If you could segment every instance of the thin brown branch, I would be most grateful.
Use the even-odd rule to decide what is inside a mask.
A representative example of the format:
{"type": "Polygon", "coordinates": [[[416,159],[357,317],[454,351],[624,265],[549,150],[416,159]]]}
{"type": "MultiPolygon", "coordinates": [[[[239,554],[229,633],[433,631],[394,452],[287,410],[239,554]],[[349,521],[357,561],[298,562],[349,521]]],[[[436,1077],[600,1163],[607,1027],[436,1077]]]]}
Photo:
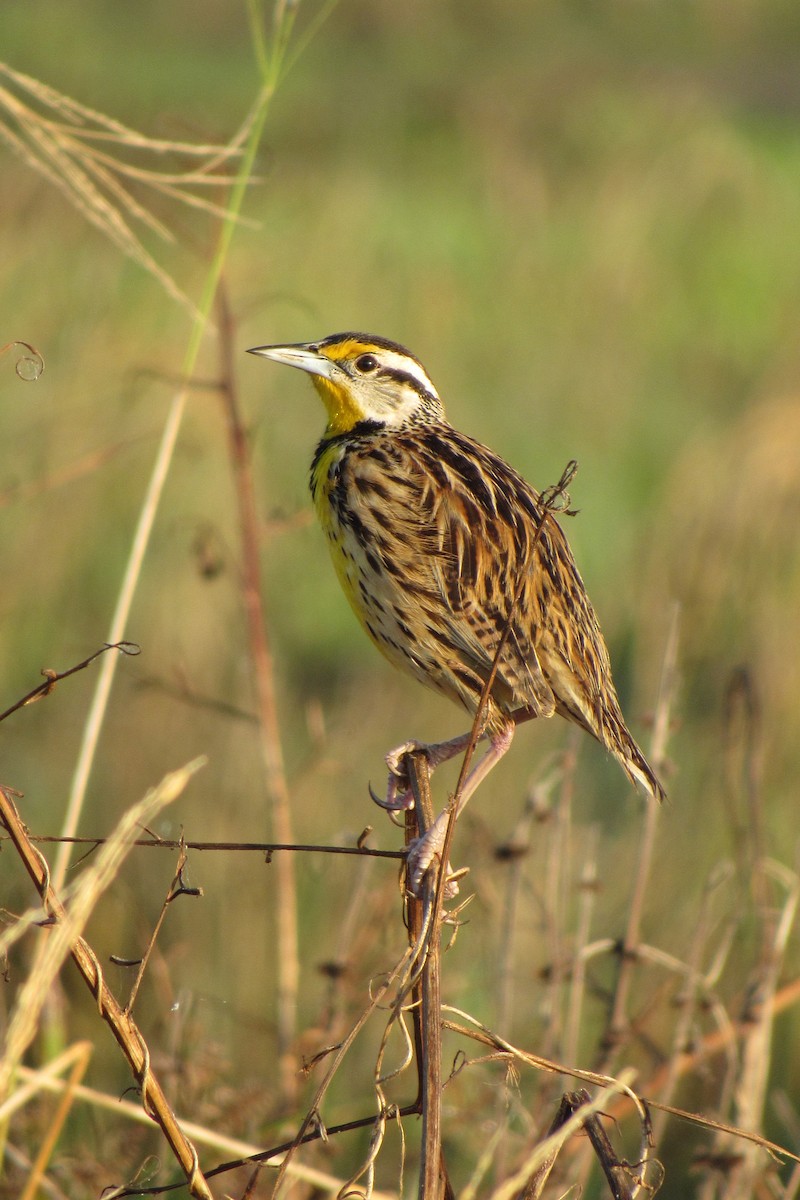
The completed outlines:
{"type": "MultiPolygon", "coordinates": [[[[791,932],[794,927],[800,895],[800,883],[796,875],[778,864],[772,864],[772,870],[786,888],[786,898],[778,913],[759,911],[761,930],[760,960],[749,983],[747,1004],[742,1023],[743,1036],[740,1057],[740,1067],[735,1089],[735,1119],[737,1124],[755,1132],[763,1128],[769,1074],[772,1061],[772,1047],[774,1007],[772,1003],[791,932]]],[[[745,1200],[752,1195],[761,1167],[753,1149],[747,1147],[733,1179],[729,1180],[726,1196],[733,1200],[745,1200]]],[[[769,862],[760,862],[757,868],[764,878],[761,894],[766,892],[769,862]]],[[[720,1145],[724,1153],[731,1149],[731,1139],[725,1138],[720,1145]]]]}
{"type": "MultiPolygon", "coordinates": [[[[220,286],[216,299],[219,320],[220,394],[226,419],[232,475],[237,498],[242,552],[242,600],[245,612],[259,719],[259,740],[273,828],[278,840],[287,844],[293,840],[289,790],[284,767],[272,657],[261,585],[259,522],[249,443],[239,406],[234,367],[234,325],[224,286],[220,286]]],[[[283,1095],[289,1104],[296,1098],[298,1065],[295,1049],[299,976],[296,885],[293,856],[281,855],[276,866],[278,891],[275,965],[277,976],[277,1042],[283,1095]]]]}
{"type": "MultiPolygon", "coordinates": [[[[635,1200],[644,1186],[644,1170],[652,1144],[652,1132],[646,1107],[642,1116],[643,1137],[645,1145],[639,1161],[635,1166],[618,1156],[614,1150],[597,1113],[592,1114],[583,1122],[583,1127],[594,1150],[615,1200],[635,1200]]],[[[585,1089],[575,1093],[568,1094],[567,1099],[579,1110],[581,1105],[587,1105],[591,1100],[585,1089]]],[[[661,1181],[657,1185],[647,1184],[647,1193],[652,1196],[661,1181]]]]}
{"type": "MultiPolygon", "coordinates": [[[[329,1139],[342,1134],[372,1128],[376,1116],[372,1115],[324,1127],[318,1123],[304,1129],[303,1135],[276,1145],[249,1157],[239,1158],[220,1164],[204,1173],[206,1179],[214,1178],[249,1165],[265,1166],[272,1160],[291,1153],[299,1146],[329,1139]]],[[[136,1188],[130,1187],[115,1193],[115,1200],[124,1200],[129,1197],[157,1196],[171,1193],[184,1187],[183,1182],[166,1185],[136,1188]]],[[[386,1115],[395,1118],[418,1115],[418,1108],[414,1105],[409,1105],[394,1110],[386,1115]]],[[[281,1170],[288,1164],[285,1158],[281,1170]]]]}
{"type": "MultiPolygon", "coordinates": [[[[147,849],[179,850],[183,845],[187,850],[237,852],[257,852],[268,856],[280,852],[301,852],[403,860],[406,856],[405,851],[374,849],[363,845],[353,846],[338,846],[315,844],[259,842],[194,841],[186,839],[168,839],[149,837],[135,839],[126,844],[147,849]]],[[[57,843],[86,846],[94,849],[107,843],[106,837],[74,836],[69,837],[42,835],[31,835],[30,841],[38,844],[57,843]]],[[[0,842],[7,839],[0,835],[0,842]]]]}
{"type": "MultiPolygon", "coordinates": [[[[429,925],[422,969],[415,987],[414,1025],[417,1050],[422,1122],[421,1157],[418,1195],[421,1200],[440,1200],[451,1192],[443,1157],[441,1104],[442,1095],[441,960],[441,925],[435,918],[429,925]]],[[[406,814],[406,843],[426,833],[433,823],[434,815],[430,789],[430,765],[424,753],[412,752],[406,756],[406,766],[414,797],[414,809],[406,814]]],[[[426,912],[437,911],[436,895],[441,876],[446,873],[428,871],[423,881],[421,898],[407,894],[409,942],[412,949],[423,935],[426,912]]]]}
{"type": "MultiPolygon", "coordinates": [[[[555,1143],[535,1170],[521,1194],[520,1200],[540,1200],[549,1177],[561,1147],[555,1143]]],[[[547,1133],[548,1138],[559,1130],[573,1113],[576,1108],[566,1093],[561,1098],[558,1108],[547,1133]]]]}
{"type": "Polygon", "coordinates": [[[750,671],[742,666],[732,672],[724,696],[723,760],[726,788],[724,793],[742,878],[752,888],[755,902],[762,910],[767,904],[762,871],[758,867],[764,856],[764,827],[761,782],[763,755],[762,732],[762,707],[755,682],[750,671]]]}
{"type": "MultiPolygon", "coordinates": [[[[71,939],[70,954],[96,1002],[98,1013],[108,1026],[128,1061],[139,1086],[146,1111],[160,1127],[169,1146],[184,1171],[191,1194],[201,1200],[212,1200],[211,1193],[200,1168],[196,1149],[184,1134],[152,1068],[149,1049],[143,1035],[130,1015],[120,1005],[106,983],[98,960],[88,943],[81,935],[71,939]]],[[[50,883],[50,868],[40,851],[32,844],[13,802],[5,789],[0,788],[0,816],[22,861],[38,892],[46,910],[57,926],[70,926],[71,920],[50,883]]],[[[164,780],[165,799],[177,795],[193,766],[164,780]]]]}
{"type": "Polygon", "coordinates": [[[183,875],[188,859],[186,845],[182,840],[179,845],[179,857],[174,876],[169,887],[144,954],[139,964],[138,971],[125,1007],[125,1011],[128,1016],[132,1013],[136,998],[151,956],[168,910],[171,904],[178,896],[189,894],[196,896],[202,894],[201,890],[187,888],[184,882],[183,875]]]}
{"type": "Polygon", "coordinates": [[[99,657],[109,650],[116,649],[128,656],[137,656],[140,652],[140,647],[135,643],[125,641],[114,643],[108,643],[82,661],[62,672],[58,672],[48,668],[43,669],[41,673],[45,678],[45,683],[39,685],[3,712],[0,715],[0,723],[18,710],[50,695],[57,683],[86,668],[99,657]]]}
{"type": "MultiPolygon", "coordinates": [[[[609,1184],[614,1200],[633,1200],[642,1189],[644,1158],[634,1167],[616,1154],[602,1125],[599,1113],[589,1110],[581,1123],[609,1184]]],[[[552,1135],[564,1126],[569,1119],[591,1105],[590,1095],[584,1088],[576,1092],[568,1092],[563,1094],[557,1111],[547,1135],[549,1140],[554,1141],[552,1135]]],[[[520,1200],[540,1200],[546,1183],[561,1147],[557,1142],[546,1155],[522,1193],[520,1200]]],[[[650,1140],[649,1121],[645,1110],[642,1120],[645,1141],[650,1140]]],[[[653,1195],[655,1188],[648,1185],[648,1194],[653,1195]]]]}
{"type": "MultiPolygon", "coordinates": [[[[520,567],[506,621],[500,635],[488,676],[483,687],[460,768],[457,784],[449,805],[450,815],[441,852],[441,868],[437,873],[429,871],[425,879],[422,912],[426,912],[424,898],[432,899],[430,914],[429,941],[425,953],[426,961],[435,946],[436,959],[427,983],[430,1004],[427,1016],[417,1034],[423,1104],[427,1096],[429,1123],[424,1137],[419,1192],[421,1200],[449,1193],[449,1183],[441,1154],[441,1117],[440,1113],[441,1071],[440,1057],[441,1051],[439,972],[439,935],[445,898],[448,893],[447,867],[459,804],[473,755],[484,729],[485,715],[505,644],[510,636],[513,619],[524,584],[523,571],[520,567]],[[429,1025],[435,1019],[437,1027],[434,1032],[429,1025]],[[430,1047],[425,1040],[429,1035],[433,1039],[430,1047]],[[432,876],[436,884],[431,888],[429,881],[432,876]]],[[[540,495],[541,512],[531,545],[533,554],[549,516],[556,511],[570,512],[567,489],[577,470],[577,463],[570,461],[557,484],[540,495]]],[[[419,768],[412,752],[406,758],[409,779],[414,779],[420,795],[419,804],[426,803],[427,812],[420,822],[420,829],[433,814],[429,796],[429,771],[419,768]]],[[[417,939],[412,939],[412,946],[419,943],[417,939]]]]}
{"type": "Polygon", "coordinates": [[[587,1120],[595,1113],[602,1112],[611,1099],[620,1092],[627,1093],[641,1112],[641,1107],[630,1089],[633,1072],[628,1069],[619,1080],[609,1080],[604,1088],[588,1103],[580,1103],[546,1138],[534,1145],[524,1160],[512,1174],[501,1182],[490,1194],[489,1200],[519,1200],[540,1169],[547,1167],[572,1135],[585,1128],[587,1120]]]}

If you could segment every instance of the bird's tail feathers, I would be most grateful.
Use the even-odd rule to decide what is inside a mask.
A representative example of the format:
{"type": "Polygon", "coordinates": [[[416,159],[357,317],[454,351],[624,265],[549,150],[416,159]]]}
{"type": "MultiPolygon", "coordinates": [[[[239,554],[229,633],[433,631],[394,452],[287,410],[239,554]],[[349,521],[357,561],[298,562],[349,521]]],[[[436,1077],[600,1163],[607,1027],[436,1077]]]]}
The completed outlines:
{"type": "Polygon", "coordinates": [[[581,726],[601,743],[621,765],[631,782],[660,802],[666,800],[666,791],[627,729],[617,703],[607,704],[599,710],[585,709],[571,698],[569,704],[562,695],[557,698],[557,711],[581,726]]]}
{"type": "Polygon", "coordinates": [[[660,803],[666,799],[666,791],[635,742],[629,735],[620,747],[612,747],[612,751],[633,783],[639,786],[660,803]]]}

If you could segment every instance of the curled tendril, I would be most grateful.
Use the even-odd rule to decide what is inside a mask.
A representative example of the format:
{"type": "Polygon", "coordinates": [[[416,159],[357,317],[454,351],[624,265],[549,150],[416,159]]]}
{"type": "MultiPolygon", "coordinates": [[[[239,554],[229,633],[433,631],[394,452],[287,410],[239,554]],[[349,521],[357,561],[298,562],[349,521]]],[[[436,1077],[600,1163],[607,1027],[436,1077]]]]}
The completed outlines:
{"type": "Polygon", "coordinates": [[[18,377],[24,381],[31,382],[38,380],[44,371],[45,365],[44,358],[35,347],[28,343],[20,340],[13,340],[0,348],[0,356],[15,348],[21,348],[28,352],[17,358],[15,365],[15,370],[18,377]]]}
{"type": "Polygon", "coordinates": [[[539,497],[542,507],[548,511],[555,512],[570,516],[575,515],[576,511],[570,508],[571,501],[567,488],[577,473],[578,465],[575,460],[570,460],[565,469],[558,483],[544,490],[539,497]]]}
{"type": "Polygon", "coordinates": [[[138,643],[127,641],[122,641],[117,643],[106,643],[103,649],[117,649],[123,654],[130,657],[138,656],[141,652],[141,648],[138,643]]]}

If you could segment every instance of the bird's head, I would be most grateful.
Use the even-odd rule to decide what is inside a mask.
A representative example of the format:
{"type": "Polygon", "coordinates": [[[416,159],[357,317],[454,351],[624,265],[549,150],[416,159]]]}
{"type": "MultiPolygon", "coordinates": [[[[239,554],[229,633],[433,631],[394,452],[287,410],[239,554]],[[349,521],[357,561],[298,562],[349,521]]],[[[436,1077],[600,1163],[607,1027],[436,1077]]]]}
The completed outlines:
{"type": "Polygon", "coordinates": [[[249,352],[301,369],[309,374],[326,407],[329,419],[326,433],[331,436],[347,433],[361,422],[372,422],[388,429],[398,429],[417,424],[444,420],[443,404],[425,369],[416,357],[400,345],[376,336],[349,332],[329,336],[320,341],[289,345],[271,345],[252,348],[249,352]]]}

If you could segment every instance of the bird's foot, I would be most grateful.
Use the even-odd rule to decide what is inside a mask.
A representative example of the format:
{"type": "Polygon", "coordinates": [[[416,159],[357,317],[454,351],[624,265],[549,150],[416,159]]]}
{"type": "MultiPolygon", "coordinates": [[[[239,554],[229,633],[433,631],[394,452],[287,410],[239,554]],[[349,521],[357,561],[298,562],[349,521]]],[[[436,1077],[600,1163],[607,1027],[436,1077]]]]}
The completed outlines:
{"type": "Polygon", "coordinates": [[[381,800],[370,786],[370,794],[374,802],[391,813],[409,810],[414,807],[414,799],[405,762],[405,756],[413,752],[425,753],[432,768],[437,764],[433,753],[437,748],[418,741],[408,741],[389,752],[384,759],[389,769],[386,797],[381,800]]]}
{"type": "MultiPolygon", "coordinates": [[[[389,772],[386,797],[381,800],[370,786],[370,794],[374,802],[392,814],[414,808],[414,798],[406,763],[406,756],[413,753],[423,754],[427,760],[430,771],[464,751],[472,738],[469,733],[448,741],[432,744],[416,741],[408,741],[389,752],[385,759],[389,772]]],[[[441,853],[446,834],[449,815],[449,808],[438,816],[428,831],[409,845],[407,861],[407,882],[412,893],[417,895],[423,878],[435,860],[441,863],[441,853]]],[[[467,871],[452,872],[448,862],[446,869],[445,897],[449,899],[458,894],[458,881],[467,871]]],[[[463,793],[459,808],[463,807],[464,797],[463,793]]]]}
{"type": "MultiPolygon", "coordinates": [[[[413,840],[408,847],[406,863],[408,886],[413,895],[419,895],[424,877],[432,866],[441,867],[441,857],[450,817],[450,809],[445,809],[437,818],[425,834],[413,840]]],[[[468,867],[454,872],[448,862],[445,872],[444,897],[449,900],[458,895],[459,891],[458,881],[467,873],[468,867]]]]}

